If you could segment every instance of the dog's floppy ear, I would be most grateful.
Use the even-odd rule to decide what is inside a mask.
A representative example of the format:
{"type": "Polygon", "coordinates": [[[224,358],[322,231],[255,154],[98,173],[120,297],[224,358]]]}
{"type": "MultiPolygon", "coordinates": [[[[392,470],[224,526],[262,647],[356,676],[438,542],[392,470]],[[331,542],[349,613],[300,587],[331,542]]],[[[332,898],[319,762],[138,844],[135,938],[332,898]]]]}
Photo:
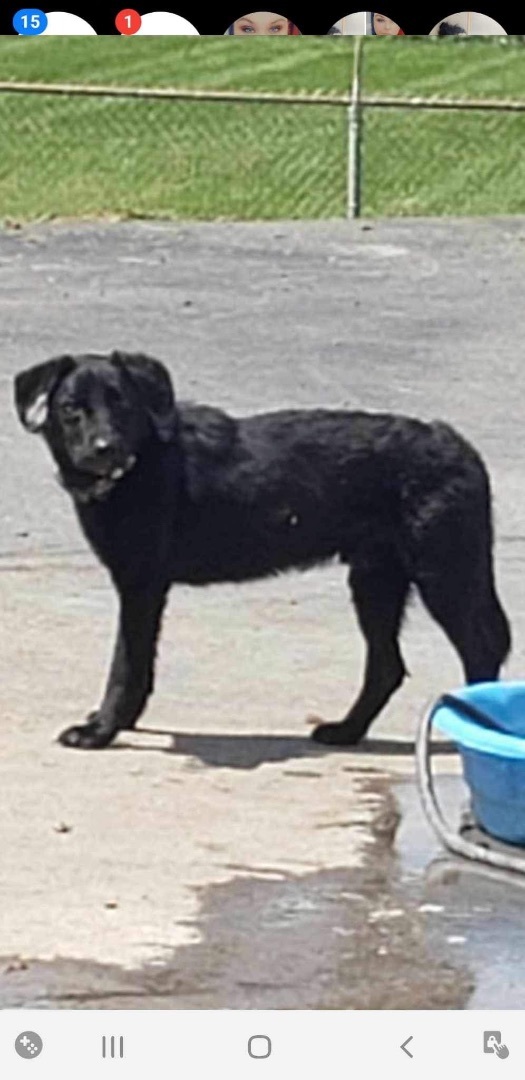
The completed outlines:
{"type": "Polygon", "coordinates": [[[164,442],[171,442],[177,431],[177,413],[173,388],[170,376],[164,365],[159,361],[145,355],[114,351],[110,358],[111,362],[122,368],[131,379],[139,393],[144,406],[149,415],[159,439],[164,442]]]}
{"type": "Polygon", "coordinates": [[[59,382],[74,366],[73,357],[64,355],[47,361],[18,373],[15,377],[15,404],[19,418],[24,426],[31,432],[39,432],[44,426],[48,418],[49,408],[49,397],[59,382]]]}

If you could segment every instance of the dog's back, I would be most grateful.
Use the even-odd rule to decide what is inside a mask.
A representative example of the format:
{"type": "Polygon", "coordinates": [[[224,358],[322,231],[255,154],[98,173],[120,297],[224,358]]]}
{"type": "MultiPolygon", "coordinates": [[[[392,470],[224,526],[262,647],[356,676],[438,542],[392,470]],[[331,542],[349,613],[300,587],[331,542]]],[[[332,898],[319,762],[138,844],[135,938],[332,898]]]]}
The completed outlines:
{"type": "Polygon", "coordinates": [[[385,414],[331,410],[285,410],[234,419],[206,406],[182,405],[181,428],[187,500],[175,541],[174,580],[200,583],[257,577],[294,567],[303,568],[338,556],[348,562],[383,543],[401,550],[408,544],[412,518],[416,520],[424,503],[430,518],[432,502],[436,512],[452,511],[460,496],[463,503],[487,496],[487,474],[477,452],[449,426],[385,414]]]}

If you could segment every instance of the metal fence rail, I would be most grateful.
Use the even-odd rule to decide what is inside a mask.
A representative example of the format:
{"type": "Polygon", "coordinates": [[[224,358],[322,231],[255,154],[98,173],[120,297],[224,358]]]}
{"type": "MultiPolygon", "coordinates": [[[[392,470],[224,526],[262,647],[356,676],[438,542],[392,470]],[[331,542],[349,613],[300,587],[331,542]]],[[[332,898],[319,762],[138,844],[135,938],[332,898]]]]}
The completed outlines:
{"type": "Polygon", "coordinates": [[[354,70],[348,94],[297,94],[0,82],[0,133],[3,139],[0,166],[0,219],[26,220],[54,216],[112,215],[209,219],[254,219],[355,217],[360,214],[525,213],[525,100],[509,100],[427,97],[369,96],[362,92],[360,43],[354,49],[354,70]]]}
{"type": "MultiPolygon", "coordinates": [[[[313,94],[234,91],[187,88],[154,88],[124,87],[105,85],[0,81],[0,94],[30,94],[96,98],[97,97],[110,98],[154,100],[193,101],[303,105],[349,106],[354,99],[354,94],[331,94],[317,93],[313,94]]],[[[362,107],[412,108],[525,112],[525,100],[453,98],[441,97],[362,95],[358,98],[362,107]]]]}

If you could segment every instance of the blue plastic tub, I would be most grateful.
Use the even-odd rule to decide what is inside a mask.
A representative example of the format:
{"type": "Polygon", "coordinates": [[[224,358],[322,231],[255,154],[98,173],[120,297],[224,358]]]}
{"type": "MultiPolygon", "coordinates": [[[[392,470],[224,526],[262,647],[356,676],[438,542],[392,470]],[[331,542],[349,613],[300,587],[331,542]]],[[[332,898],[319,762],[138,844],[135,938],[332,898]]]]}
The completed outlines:
{"type": "Polygon", "coordinates": [[[438,702],[432,713],[433,723],[457,745],[462,757],[464,776],[471,792],[473,813],[479,824],[491,835],[508,843],[525,846],[525,682],[489,682],[464,687],[438,702]],[[474,708],[481,715],[473,717],[462,712],[461,703],[474,708]]]}

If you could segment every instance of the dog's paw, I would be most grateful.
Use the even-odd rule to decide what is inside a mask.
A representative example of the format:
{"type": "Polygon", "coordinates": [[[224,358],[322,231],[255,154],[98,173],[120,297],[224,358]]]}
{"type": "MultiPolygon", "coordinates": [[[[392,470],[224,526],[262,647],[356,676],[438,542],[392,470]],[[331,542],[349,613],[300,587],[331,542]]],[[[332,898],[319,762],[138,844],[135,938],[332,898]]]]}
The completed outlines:
{"type": "Polygon", "coordinates": [[[109,730],[96,721],[92,721],[85,724],[70,727],[64,730],[57,739],[64,746],[81,749],[100,749],[106,747],[112,740],[115,734],[115,730],[109,730]]]}
{"type": "Polygon", "coordinates": [[[314,741],[322,745],[345,746],[352,746],[357,744],[360,740],[360,736],[356,736],[344,723],[323,723],[316,727],[313,731],[311,736],[314,741]]]}

